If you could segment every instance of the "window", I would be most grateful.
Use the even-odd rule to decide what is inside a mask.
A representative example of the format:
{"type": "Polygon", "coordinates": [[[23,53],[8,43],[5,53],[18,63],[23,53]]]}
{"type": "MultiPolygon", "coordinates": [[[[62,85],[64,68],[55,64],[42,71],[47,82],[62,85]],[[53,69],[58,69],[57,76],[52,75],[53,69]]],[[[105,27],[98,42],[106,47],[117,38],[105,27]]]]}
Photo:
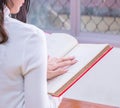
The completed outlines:
{"type": "Polygon", "coordinates": [[[70,6],[70,0],[31,0],[31,6],[28,18],[28,22],[33,24],[41,28],[42,29],[49,31],[52,30],[52,31],[55,30],[53,31],[63,30],[67,31],[70,30],[70,8],[69,10],[70,6]]]}
{"type": "Polygon", "coordinates": [[[31,6],[30,11],[28,17],[28,23],[31,23],[37,26],[45,31],[50,32],[66,32],[71,34],[77,38],[80,42],[86,42],[108,43],[118,45],[120,46],[120,35],[119,37],[120,31],[120,0],[31,0],[31,6]]]}
{"type": "Polygon", "coordinates": [[[81,0],[81,23],[82,21],[81,26],[81,31],[90,32],[96,32],[105,33],[116,34],[120,34],[120,0],[81,0]]]}

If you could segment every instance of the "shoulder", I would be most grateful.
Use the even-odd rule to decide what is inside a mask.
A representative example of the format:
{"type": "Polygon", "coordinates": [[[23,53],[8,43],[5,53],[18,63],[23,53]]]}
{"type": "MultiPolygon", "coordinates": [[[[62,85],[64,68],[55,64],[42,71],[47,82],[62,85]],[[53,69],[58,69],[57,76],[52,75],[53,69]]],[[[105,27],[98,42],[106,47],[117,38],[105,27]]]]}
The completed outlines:
{"type": "Polygon", "coordinates": [[[6,25],[7,30],[10,34],[13,33],[13,34],[17,34],[17,36],[21,36],[19,37],[24,36],[27,38],[31,37],[32,36],[36,35],[40,38],[41,37],[46,37],[43,35],[45,35],[43,31],[37,27],[31,24],[27,24],[15,19],[11,18],[9,18],[8,21],[7,20],[5,27],[6,25]]]}

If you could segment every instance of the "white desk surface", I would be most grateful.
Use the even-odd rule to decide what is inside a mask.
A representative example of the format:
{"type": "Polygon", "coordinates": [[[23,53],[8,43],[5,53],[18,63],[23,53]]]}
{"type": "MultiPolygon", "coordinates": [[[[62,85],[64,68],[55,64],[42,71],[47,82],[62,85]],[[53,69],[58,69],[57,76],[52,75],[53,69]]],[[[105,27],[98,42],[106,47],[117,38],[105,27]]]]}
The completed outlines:
{"type": "Polygon", "coordinates": [[[114,48],[101,60],[88,72],[77,82],[64,94],[64,97],[78,100],[91,102],[101,104],[113,106],[120,107],[120,48],[114,48]]]}

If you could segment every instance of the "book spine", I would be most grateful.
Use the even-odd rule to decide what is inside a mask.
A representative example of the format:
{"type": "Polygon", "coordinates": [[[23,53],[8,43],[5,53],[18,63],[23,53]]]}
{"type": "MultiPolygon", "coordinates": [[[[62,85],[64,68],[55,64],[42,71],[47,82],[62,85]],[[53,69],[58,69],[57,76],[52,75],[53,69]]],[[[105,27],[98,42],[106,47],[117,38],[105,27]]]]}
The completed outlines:
{"type": "Polygon", "coordinates": [[[81,74],[78,78],[74,79],[76,80],[72,82],[65,90],[60,93],[59,92],[59,96],[58,94],[57,96],[53,94],[54,97],[60,97],[62,95],[73,85],[82,77],[96,64],[97,63],[106,55],[113,49],[113,47],[109,47],[111,48],[109,49],[105,52],[102,54],[103,55],[99,57],[89,68],[85,70],[86,71],[82,73],[84,74],[81,74]]]}

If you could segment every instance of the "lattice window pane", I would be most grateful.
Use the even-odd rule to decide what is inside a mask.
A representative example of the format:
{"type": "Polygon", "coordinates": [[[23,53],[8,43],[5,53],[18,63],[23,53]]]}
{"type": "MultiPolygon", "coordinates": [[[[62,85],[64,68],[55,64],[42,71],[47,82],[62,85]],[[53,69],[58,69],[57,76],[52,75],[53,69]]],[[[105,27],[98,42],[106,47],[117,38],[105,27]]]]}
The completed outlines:
{"type": "Polygon", "coordinates": [[[120,0],[81,0],[81,31],[84,32],[95,32],[106,33],[119,34],[120,32],[120,0]]]}
{"type": "Polygon", "coordinates": [[[70,13],[70,4],[69,0],[31,0],[31,6],[28,18],[28,22],[33,24],[43,29],[52,30],[69,30],[70,28],[70,17],[69,19],[70,13]]]}

